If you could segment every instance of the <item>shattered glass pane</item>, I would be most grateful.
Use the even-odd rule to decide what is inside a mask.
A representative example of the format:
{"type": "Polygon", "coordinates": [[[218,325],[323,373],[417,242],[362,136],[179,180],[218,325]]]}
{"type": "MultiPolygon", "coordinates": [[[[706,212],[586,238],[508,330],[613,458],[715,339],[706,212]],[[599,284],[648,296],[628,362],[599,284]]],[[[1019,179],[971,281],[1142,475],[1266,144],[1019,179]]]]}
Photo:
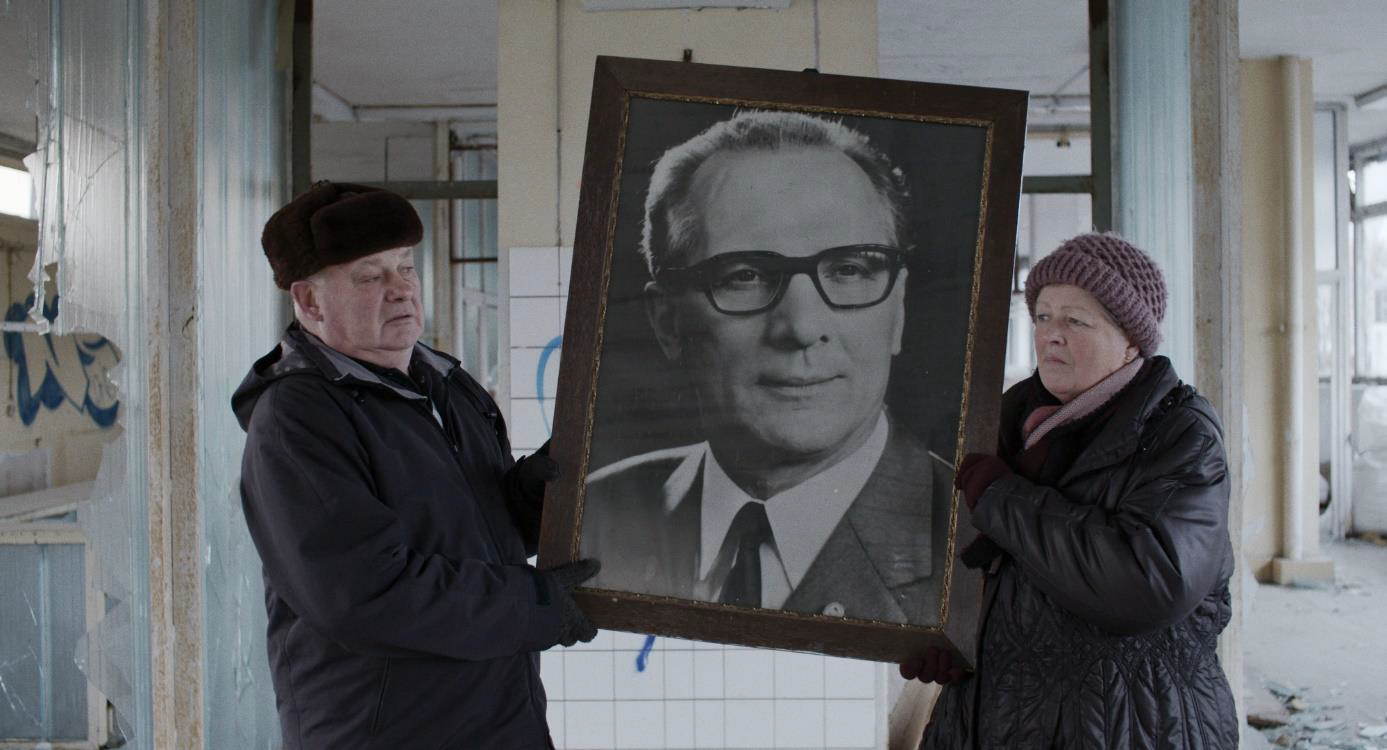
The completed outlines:
{"type": "Polygon", "coordinates": [[[43,739],[44,722],[40,684],[43,645],[41,613],[42,603],[39,575],[39,549],[37,545],[0,545],[0,579],[6,583],[0,589],[0,632],[7,635],[0,642],[0,739],[43,739]]]}
{"type": "Polygon", "coordinates": [[[265,644],[266,618],[260,563],[245,524],[239,496],[240,460],[245,438],[229,406],[230,395],[253,361],[272,349],[281,334],[278,323],[284,297],[275,287],[260,247],[260,231],[269,215],[287,200],[283,178],[285,75],[275,67],[278,3],[274,0],[230,0],[199,5],[203,67],[200,83],[200,177],[203,209],[198,241],[201,289],[198,307],[199,397],[199,495],[202,506],[204,621],[204,747],[271,750],[280,746],[281,738],[265,644]]]}
{"type": "MultiPolygon", "coordinates": [[[[30,278],[36,281],[34,308],[44,311],[52,306],[40,281],[51,272],[62,304],[53,326],[55,334],[86,332],[107,336],[122,355],[111,380],[119,390],[121,438],[107,444],[90,502],[80,508],[77,516],[95,562],[97,594],[113,605],[80,639],[54,650],[54,657],[80,664],[84,677],[100,690],[128,731],[114,733],[136,747],[149,747],[153,737],[150,662],[147,444],[148,426],[148,332],[145,316],[145,203],[144,108],[137,61],[144,59],[143,23],[146,10],[142,0],[107,0],[97,3],[62,0],[31,0],[17,4],[34,29],[38,151],[24,161],[34,177],[39,224],[39,246],[30,278]]],[[[86,687],[74,687],[76,675],[54,669],[52,682],[75,700],[85,700],[86,687]]],[[[85,735],[86,711],[74,704],[55,712],[53,719],[81,720],[85,735]]],[[[74,600],[71,611],[84,612],[84,604],[74,600]]]]}
{"type": "Polygon", "coordinates": [[[84,738],[87,733],[88,708],[86,676],[77,668],[77,644],[87,629],[85,601],[85,550],[81,544],[44,545],[47,553],[51,623],[51,664],[50,671],[52,722],[55,738],[84,738]]]}
{"type": "Polygon", "coordinates": [[[7,635],[0,643],[0,740],[85,740],[87,728],[86,679],[77,669],[75,658],[79,639],[85,629],[83,546],[73,544],[0,544],[0,577],[7,585],[0,588],[0,633],[7,635]]]}

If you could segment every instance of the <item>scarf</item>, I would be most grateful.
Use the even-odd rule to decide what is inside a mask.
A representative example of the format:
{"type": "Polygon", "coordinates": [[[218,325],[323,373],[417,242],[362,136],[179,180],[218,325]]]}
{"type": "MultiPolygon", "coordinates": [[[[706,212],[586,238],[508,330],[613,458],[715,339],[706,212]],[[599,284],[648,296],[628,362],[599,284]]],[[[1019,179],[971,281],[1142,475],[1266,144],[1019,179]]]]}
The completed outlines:
{"type": "Polygon", "coordinates": [[[1038,407],[1025,419],[1021,431],[1025,438],[1024,449],[1030,449],[1052,430],[1064,424],[1080,419],[1096,411],[1106,404],[1134,379],[1144,362],[1144,358],[1138,356],[1064,405],[1050,405],[1038,407]]]}

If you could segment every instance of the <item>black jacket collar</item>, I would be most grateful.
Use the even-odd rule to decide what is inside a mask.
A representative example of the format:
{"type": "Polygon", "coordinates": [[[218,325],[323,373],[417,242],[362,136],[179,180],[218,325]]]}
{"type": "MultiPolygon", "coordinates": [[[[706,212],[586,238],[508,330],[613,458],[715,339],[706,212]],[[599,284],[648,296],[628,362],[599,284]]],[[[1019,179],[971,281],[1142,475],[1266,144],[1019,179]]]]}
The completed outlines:
{"type": "MultiPolygon", "coordinates": [[[[274,381],[292,375],[315,375],[339,385],[378,389],[408,400],[427,400],[425,394],[383,378],[362,363],[326,345],[316,336],[306,331],[297,322],[290,324],[278,346],[253,364],[250,371],[233,394],[232,405],[243,428],[247,425],[260,394],[274,381]]],[[[460,364],[456,359],[416,341],[411,361],[411,367],[426,367],[436,372],[440,378],[446,379],[460,364]]]]}

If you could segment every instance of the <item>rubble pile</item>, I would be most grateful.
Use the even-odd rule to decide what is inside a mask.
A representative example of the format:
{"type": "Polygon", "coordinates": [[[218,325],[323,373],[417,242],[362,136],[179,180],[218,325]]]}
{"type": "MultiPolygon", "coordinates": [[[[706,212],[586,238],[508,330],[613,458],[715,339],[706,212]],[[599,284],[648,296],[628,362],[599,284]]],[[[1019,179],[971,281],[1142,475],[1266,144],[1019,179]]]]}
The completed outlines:
{"type": "MultiPolygon", "coordinates": [[[[1266,693],[1262,699],[1253,698],[1248,707],[1247,723],[1265,739],[1266,747],[1296,750],[1387,750],[1387,713],[1382,716],[1382,724],[1348,720],[1344,704],[1335,700],[1343,691],[1339,688],[1330,688],[1325,699],[1318,698],[1310,688],[1290,686],[1274,681],[1264,683],[1266,693]]],[[[1248,746],[1250,738],[1245,735],[1244,746],[1248,746]]]]}

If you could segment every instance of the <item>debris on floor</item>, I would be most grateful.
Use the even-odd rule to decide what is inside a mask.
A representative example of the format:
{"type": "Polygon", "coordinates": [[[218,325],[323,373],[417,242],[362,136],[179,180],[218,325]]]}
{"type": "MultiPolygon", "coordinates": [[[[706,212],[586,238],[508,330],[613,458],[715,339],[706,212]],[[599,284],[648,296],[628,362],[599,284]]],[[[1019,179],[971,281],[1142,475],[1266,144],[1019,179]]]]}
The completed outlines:
{"type": "Polygon", "coordinates": [[[1335,562],[1335,581],[1316,586],[1257,585],[1246,617],[1245,666],[1245,707],[1248,722],[1243,734],[1243,747],[1300,750],[1387,750],[1387,681],[1383,680],[1387,651],[1380,624],[1387,619],[1387,548],[1378,539],[1363,538],[1326,544],[1324,549],[1335,562]]]}
{"type": "Polygon", "coordinates": [[[1275,681],[1267,681],[1262,687],[1265,695],[1260,698],[1249,696],[1248,724],[1261,733],[1271,747],[1298,750],[1387,750],[1387,725],[1371,725],[1347,720],[1345,706],[1331,695],[1322,700],[1306,687],[1291,687],[1275,681]]]}

